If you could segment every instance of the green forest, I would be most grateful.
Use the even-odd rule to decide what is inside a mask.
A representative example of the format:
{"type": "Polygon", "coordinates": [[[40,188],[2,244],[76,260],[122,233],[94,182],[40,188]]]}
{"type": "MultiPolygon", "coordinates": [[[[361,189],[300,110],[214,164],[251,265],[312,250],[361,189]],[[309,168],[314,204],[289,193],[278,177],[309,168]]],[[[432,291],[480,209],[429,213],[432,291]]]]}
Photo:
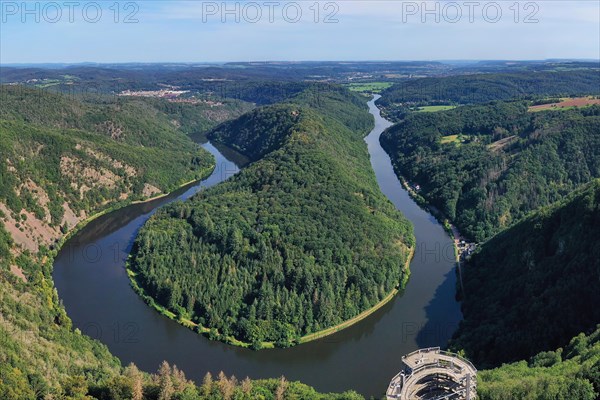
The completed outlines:
{"type": "Polygon", "coordinates": [[[450,110],[431,113],[412,113],[397,124],[385,131],[381,138],[382,145],[391,157],[397,174],[420,186],[419,194],[453,221],[464,235],[478,241],[483,241],[513,224],[535,209],[556,202],[581,185],[600,175],[600,107],[595,106],[578,109],[550,111],[534,113],[527,112],[528,102],[514,101],[460,107],[450,110]]]}
{"type": "Polygon", "coordinates": [[[541,351],[560,347],[578,333],[593,330],[600,319],[600,285],[600,204],[600,180],[594,180],[559,203],[543,208],[487,241],[463,267],[462,307],[464,318],[452,342],[452,347],[465,350],[468,357],[480,366],[496,366],[502,363],[527,358],[541,351]]]}
{"type": "Polygon", "coordinates": [[[432,105],[453,105],[483,103],[500,100],[529,99],[535,99],[543,97],[572,97],[599,93],[600,68],[585,69],[568,71],[542,71],[534,72],[530,71],[505,73],[482,73],[459,75],[443,77],[432,77],[411,79],[398,83],[383,91],[382,96],[377,102],[387,117],[395,121],[402,119],[408,112],[408,107],[432,105]]]}
{"type": "MultiPolygon", "coordinates": [[[[5,162],[0,163],[0,202],[6,204],[9,211],[18,215],[25,209],[55,225],[64,218],[63,202],[73,209],[95,212],[102,208],[119,206],[121,192],[131,193],[129,200],[142,197],[144,184],[149,183],[167,192],[181,183],[208,173],[213,163],[211,156],[187,138],[186,133],[196,133],[249,109],[248,105],[233,101],[217,112],[201,106],[169,103],[156,99],[117,99],[116,103],[97,98],[91,101],[14,86],[1,86],[2,106],[0,110],[0,155],[5,162]],[[60,168],[63,156],[81,160],[83,170],[108,170],[117,184],[115,188],[91,187],[83,196],[71,186],[84,180],[85,173],[67,177],[60,168]],[[47,193],[50,201],[47,206],[39,201],[41,191],[47,193]],[[38,188],[31,192],[22,185],[31,180],[38,188]]],[[[361,399],[356,393],[322,394],[303,384],[279,379],[261,380],[237,379],[222,373],[213,378],[209,375],[197,385],[187,379],[181,370],[163,363],[155,374],[141,372],[133,365],[123,367],[104,345],[84,335],[74,328],[61,303],[52,281],[52,261],[57,251],[42,245],[37,253],[14,251],[17,247],[4,225],[0,222],[0,398],[8,400],[49,399],[162,399],[278,399],[282,398],[361,399]],[[16,267],[22,277],[13,273],[16,267]]],[[[63,233],[72,228],[65,226],[63,233]]]]}
{"type": "Polygon", "coordinates": [[[208,373],[202,382],[195,383],[186,378],[184,372],[166,363],[159,366],[157,372],[152,374],[140,371],[134,364],[123,367],[118,359],[110,354],[104,345],[82,334],[79,330],[72,327],[72,323],[61,304],[51,279],[52,257],[55,253],[44,249],[35,257],[23,254],[13,259],[9,250],[13,244],[7,232],[0,224],[0,398],[4,400],[27,400],[50,399],[73,400],[220,400],[288,399],[359,400],[363,398],[354,392],[339,394],[322,394],[299,382],[287,382],[285,378],[262,380],[239,379],[221,373],[213,377],[208,373]],[[8,271],[10,263],[16,263],[28,276],[26,283],[8,271]]]}
{"type": "Polygon", "coordinates": [[[581,333],[574,337],[563,346],[555,350],[541,352],[527,360],[502,365],[498,368],[478,371],[478,387],[477,394],[479,399],[484,400],[524,399],[531,400],[597,400],[600,395],[600,325],[588,335],[581,333]]]}
{"type": "Polygon", "coordinates": [[[261,108],[215,129],[208,136],[231,146],[256,161],[225,183],[205,191],[186,203],[176,203],[161,210],[142,228],[134,246],[131,266],[136,282],[152,300],[176,315],[182,322],[191,321],[207,329],[210,338],[260,348],[266,341],[282,348],[296,344],[301,336],[338,324],[372,307],[393,290],[403,285],[409,275],[405,267],[410,248],[415,245],[411,226],[380,192],[370,165],[364,137],[372,125],[372,117],[368,114],[364,98],[333,86],[330,90],[307,92],[294,96],[288,103],[261,108]]]}
{"type": "MultiPolygon", "coordinates": [[[[152,194],[171,191],[183,183],[204,176],[210,172],[214,162],[211,155],[189,139],[173,121],[176,111],[166,114],[143,100],[120,99],[115,103],[85,103],[71,97],[15,86],[3,86],[0,114],[0,156],[7,161],[0,164],[0,199],[13,213],[18,214],[24,209],[43,219],[49,214],[52,225],[59,225],[63,218],[63,203],[67,203],[74,212],[94,213],[105,204],[125,197],[130,201],[148,197],[147,184],[155,188],[152,194]],[[36,199],[39,195],[24,187],[30,181],[48,195],[49,203],[45,209],[36,199]]],[[[204,118],[203,126],[214,126],[216,122],[204,118]]],[[[187,121],[186,114],[180,114],[181,120],[187,121]]]]}
{"type": "MultiPolygon", "coordinates": [[[[225,84],[198,81],[201,86],[239,100],[221,99],[222,105],[175,103],[160,99],[62,95],[11,85],[0,86],[0,158],[0,202],[17,221],[25,222],[27,212],[55,227],[65,220],[65,206],[89,214],[148,197],[147,184],[164,193],[210,172],[213,160],[187,136],[198,133],[242,153],[253,162],[229,181],[160,210],[140,232],[130,264],[134,287],[155,307],[214,339],[255,348],[296,345],[302,336],[342,322],[375,305],[393,289],[404,285],[409,273],[404,267],[414,240],[412,228],[379,191],[362,138],[374,124],[361,97],[335,85],[249,80],[239,83],[232,79],[225,84]],[[255,109],[245,100],[261,104],[285,102],[255,109]]],[[[420,195],[452,219],[467,236],[484,243],[462,269],[464,320],[450,343],[451,349],[469,357],[478,368],[478,395],[480,399],[598,400],[600,393],[599,259],[600,195],[600,107],[528,113],[526,97],[590,94],[599,74],[593,71],[472,75],[414,80],[389,88],[380,101],[399,122],[381,137],[398,173],[421,186],[420,195]],[[522,100],[470,105],[433,113],[411,113],[396,101],[418,105],[476,103],[517,97],[522,100]]],[[[9,215],[0,215],[0,292],[0,399],[43,399],[226,400],[237,399],[364,399],[355,392],[322,394],[303,384],[280,378],[260,380],[208,373],[202,382],[191,382],[179,368],[163,361],[155,373],[142,372],[133,364],[125,366],[102,345],[74,328],[52,283],[52,262],[57,250],[40,244],[38,253],[18,250],[6,226],[9,215]]],[[[73,227],[62,225],[62,234],[73,227]]]]}

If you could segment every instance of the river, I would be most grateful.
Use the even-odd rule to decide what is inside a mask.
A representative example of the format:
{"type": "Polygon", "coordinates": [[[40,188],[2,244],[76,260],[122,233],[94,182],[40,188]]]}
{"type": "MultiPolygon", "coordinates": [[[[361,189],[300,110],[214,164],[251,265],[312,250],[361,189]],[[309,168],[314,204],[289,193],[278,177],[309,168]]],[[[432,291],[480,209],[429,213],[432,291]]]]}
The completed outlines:
{"type": "Polygon", "coordinates": [[[207,371],[217,374],[221,370],[237,377],[266,378],[284,375],[289,380],[299,380],[324,392],[354,390],[366,396],[383,396],[390,379],[400,370],[401,356],[420,347],[443,346],[451,336],[461,318],[459,306],[454,298],[456,281],[453,242],[438,222],[411,199],[394,174],[390,159],[379,144],[379,136],[391,123],[381,117],[373,98],[368,106],[375,119],[375,128],[366,138],[373,168],[382,191],[413,224],[417,241],[415,256],[411,263],[411,277],[404,292],[364,320],[331,336],[291,348],[254,351],[211,341],[159,314],[144,303],[131,289],[124,266],[133,242],[139,229],[158,207],[176,200],[185,200],[204,188],[215,185],[239,171],[228,152],[228,159],[210,143],[202,145],[216,157],[217,168],[207,179],[152,202],[128,206],[94,220],[65,243],[55,260],[53,276],[59,295],[76,327],[86,334],[101,341],[125,364],[133,362],[142,369],[150,372],[155,371],[163,360],[177,365],[191,379],[200,382],[207,371]]]}

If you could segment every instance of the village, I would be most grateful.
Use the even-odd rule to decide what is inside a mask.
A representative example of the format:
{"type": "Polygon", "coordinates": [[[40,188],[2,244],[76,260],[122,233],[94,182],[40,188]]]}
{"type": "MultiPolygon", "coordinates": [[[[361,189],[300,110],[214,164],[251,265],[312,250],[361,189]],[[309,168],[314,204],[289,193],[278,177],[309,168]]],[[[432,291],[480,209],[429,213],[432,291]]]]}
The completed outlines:
{"type": "Polygon", "coordinates": [[[191,92],[188,90],[176,90],[176,87],[170,87],[170,88],[155,90],[125,90],[119,93],[118,96],[157,98],[161,98],[173,103],[201,104],[205,104],[211,107],[220,106],[224,104],[222,102],[205,99],[199,99],[194,96],[189,96],[183,97],[181,96],[191,92]]]}

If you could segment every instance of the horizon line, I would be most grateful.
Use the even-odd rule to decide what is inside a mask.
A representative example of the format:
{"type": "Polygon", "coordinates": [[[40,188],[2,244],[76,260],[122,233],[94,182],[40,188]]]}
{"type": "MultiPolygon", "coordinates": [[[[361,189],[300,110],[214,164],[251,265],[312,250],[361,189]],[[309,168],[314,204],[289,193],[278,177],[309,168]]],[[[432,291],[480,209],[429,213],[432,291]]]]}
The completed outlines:
{"type": "Polygon", "coordinates": [[[6,63],[0,62],[0,67],[3,66],[9,67],[14,66],[33,66],[54,65],[58,66],[97,65],[118,65],[137,64],[156,65],[164,64],[173,65],[177,64],[188,65],[222,65],[238,63],[251,64],[263,64],[284,63],[288,64],[311,63],[399,63],[422,62],[450,63],[465,62],[565,62],[569,61],[582,62],[600,62],[600,58],[555,58],[533,59],[478,59],[480,58],[466,59],[411,59],[379,60],[375,59],[355,60],[319,60],[315,59],[299,60],[255,60],[245,61],[241,60],[233,61],[117,61],[113,62],[109,61],[104,62],[92,61],[60,62],[12,62],[6,63]]]}

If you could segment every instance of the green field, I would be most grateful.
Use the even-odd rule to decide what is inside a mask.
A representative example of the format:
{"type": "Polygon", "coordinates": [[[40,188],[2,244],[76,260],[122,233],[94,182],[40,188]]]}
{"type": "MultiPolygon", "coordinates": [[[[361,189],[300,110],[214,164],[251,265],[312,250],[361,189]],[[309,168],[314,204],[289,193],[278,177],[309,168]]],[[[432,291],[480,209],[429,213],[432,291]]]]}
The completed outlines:
{"type": "Polygon", "coordinates": [[[454,108],[457,106],[439,105],[437,106],[426,106],[420,107],[416,110],[414,111],[421,112],[433,112],[449,110],[454,108]]]}
{"type": "Polygon", "coordinates": [[[441,139],[441,143],[443,144],[454,143],[460,143],[460,141],[458,137],[460,135],[451,135],[447,136],[443,136],[441,139]]]}
{"type": "Polygon", "coordinates": [[[346,85],[349,90],[359,92],[365,92],[378,93],[392,86],[392,82],[369,82],[367,83],[351,83],[346,85]]]}
{"type": "Polygon", "coordinates": [[[466,141],[470,139],[470,135],[458,134],[454,134],[456,135],[452,135],[442,136],[440,142],[442,144],[448,144],[453,143],[460,146],[461,145],[466,141]]]}

